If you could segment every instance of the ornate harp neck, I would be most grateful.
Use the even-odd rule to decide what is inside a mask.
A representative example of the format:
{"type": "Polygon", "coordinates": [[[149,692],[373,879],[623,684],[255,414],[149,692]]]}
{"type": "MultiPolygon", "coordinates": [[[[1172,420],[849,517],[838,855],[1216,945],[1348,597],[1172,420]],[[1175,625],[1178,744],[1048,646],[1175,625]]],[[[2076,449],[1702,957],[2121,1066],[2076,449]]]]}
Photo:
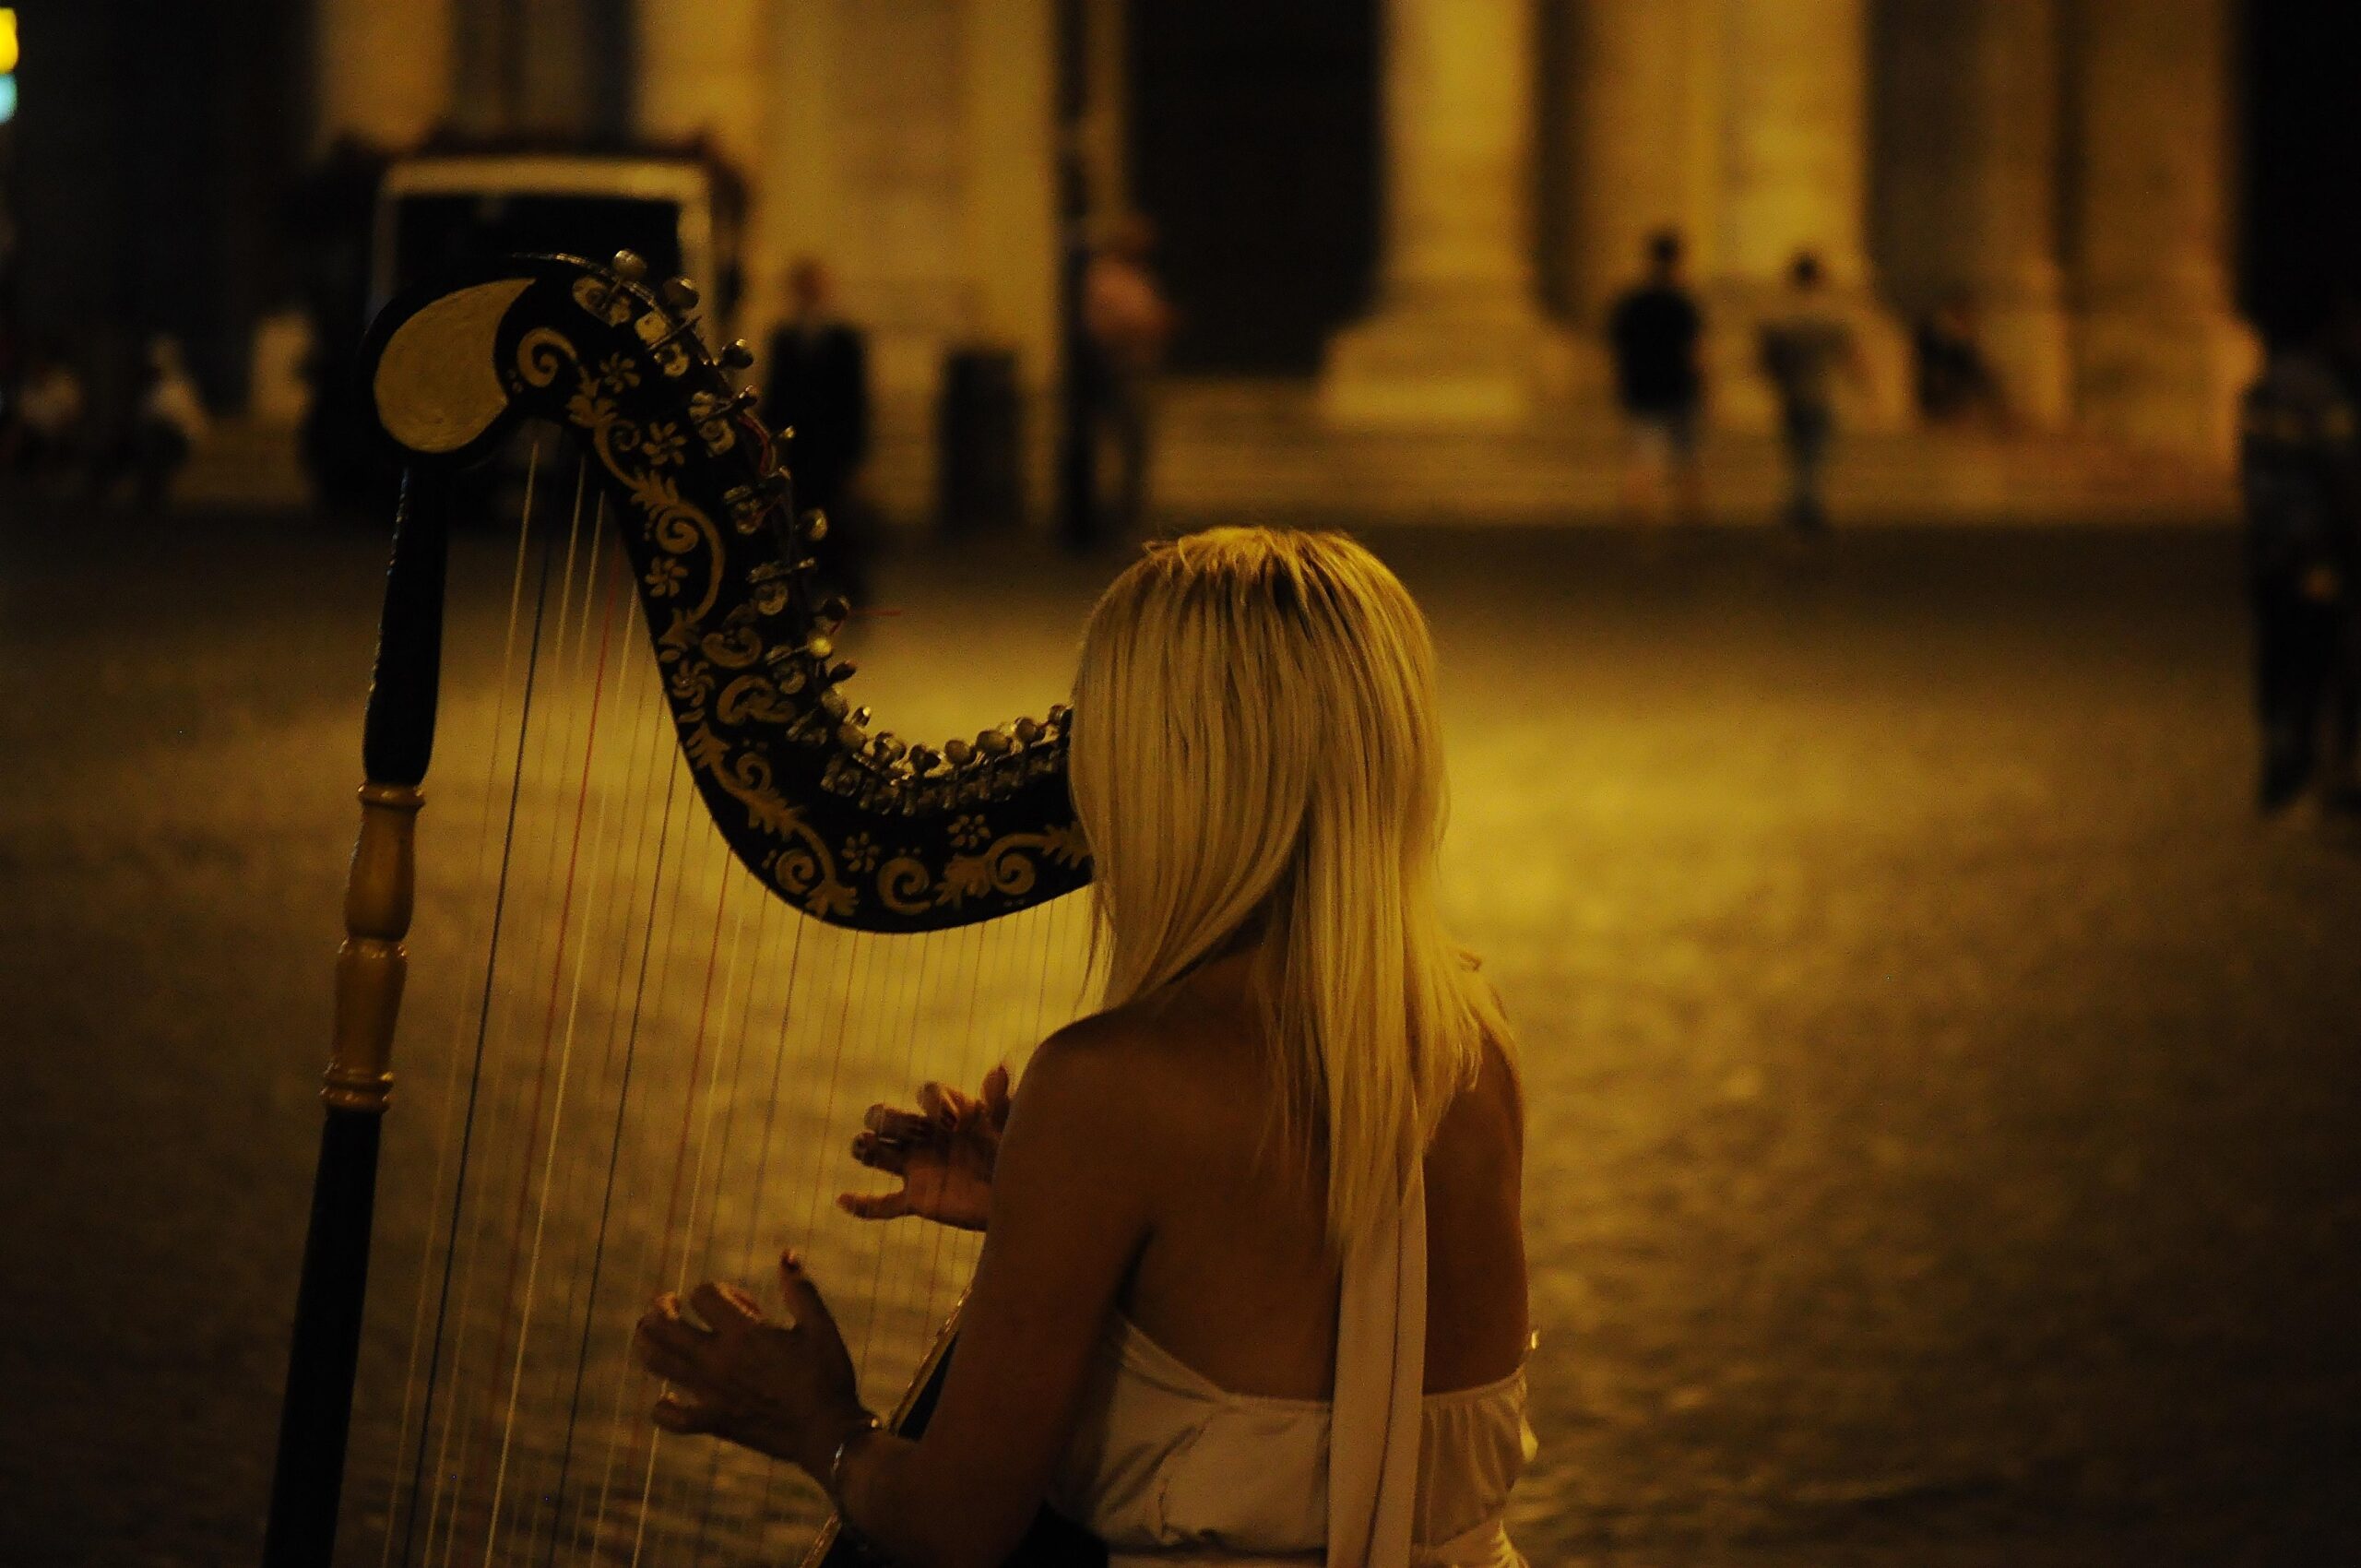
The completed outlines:
{"type": "Polygon", "coordinates": [[[543,417],[573,431],[621,520],[621,530],[684,755],[705,803],[739,860],[782,897],[814,918],[861,930],[918,932],[997,917],[1073,890],[1087,879],[1088,857],[1067,795],[1065,712],[1004,725],[968,742],[914,747],[869,728],[870,714],[845,695],[854,668],[837,657],[833,637],[850,608],[814,590],[808,548],[827,526],[819,513],[795,514],[790,485],[765,433],[694,331],[693,290],[643,288],[627,258],[617,271],[566,256],[516,258],[388,308],[373,331],[367,363],[379,422],[412,467],[432,469],[481,456],[517,417],[543,417]]]}

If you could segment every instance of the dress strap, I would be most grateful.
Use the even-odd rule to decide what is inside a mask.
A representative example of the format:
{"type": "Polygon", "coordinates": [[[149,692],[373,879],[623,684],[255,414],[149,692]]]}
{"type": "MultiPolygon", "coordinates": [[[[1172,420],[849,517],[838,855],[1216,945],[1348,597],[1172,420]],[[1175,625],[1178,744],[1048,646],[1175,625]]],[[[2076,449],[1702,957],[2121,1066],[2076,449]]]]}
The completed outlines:
{"type": "Polygon", "coordinates": [[[1427,1295],[1427,1246],[1423,1170],[1415,1161],[1412,1179],[1400,1208],[1347,1246],[1343,1267],[1329,1465],[1327,1568],[1409,1568],[1421,1429],[1427,1295]]]}

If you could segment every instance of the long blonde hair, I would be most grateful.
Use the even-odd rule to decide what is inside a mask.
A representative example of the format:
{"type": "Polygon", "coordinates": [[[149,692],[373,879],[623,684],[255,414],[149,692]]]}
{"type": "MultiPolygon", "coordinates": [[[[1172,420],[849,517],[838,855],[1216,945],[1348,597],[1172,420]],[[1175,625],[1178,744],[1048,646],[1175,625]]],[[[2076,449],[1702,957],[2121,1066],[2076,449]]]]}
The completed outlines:
{"type": "Polygon", "coordinates": [[[1086,634],[1075,690],[1071,778],[1079,819],[1091,845],[1106,1004],[1118,1005],[1169,984],[1256,923],[1281,1142],[1309,1163],[1325,1147],[1327,1235],[1339,1248],[1399,1198],[1452,1099],[1479,1073],[1487,1037],[1508,1045],[1496,1001],[1442,928],[1434,888],[1446,797],[1430,640],[1422,615],[1398,580],[1371,553],[1341,534],[1227,527],[1153,545],[1099,600],[1086,634]]]}

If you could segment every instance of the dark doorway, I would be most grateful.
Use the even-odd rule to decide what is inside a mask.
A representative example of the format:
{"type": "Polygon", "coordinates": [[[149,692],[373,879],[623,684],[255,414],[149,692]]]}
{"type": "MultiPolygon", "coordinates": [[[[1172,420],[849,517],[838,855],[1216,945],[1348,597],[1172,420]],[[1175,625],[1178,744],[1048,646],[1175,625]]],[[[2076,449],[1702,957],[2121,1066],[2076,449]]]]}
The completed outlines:
{"type": "Polygon", "coordinates": [[[1238,374],[1307,374],[1316,368],[1328,336],[1366,308],[1378,246],[1378,19],[1375,0],[1133,0],[1130,9],[1132,181],[1134,203],[1158,225],[1159,267],[1182,319],[1171,358],[1178,370],[1238,374]]]}

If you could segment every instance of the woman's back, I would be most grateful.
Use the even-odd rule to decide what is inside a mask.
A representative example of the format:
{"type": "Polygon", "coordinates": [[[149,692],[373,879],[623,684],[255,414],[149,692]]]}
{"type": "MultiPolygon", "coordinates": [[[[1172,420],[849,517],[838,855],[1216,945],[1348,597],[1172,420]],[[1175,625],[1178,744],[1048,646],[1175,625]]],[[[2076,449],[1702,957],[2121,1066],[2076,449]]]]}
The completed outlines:
{"type": "MultiPolygon", "coordinates": [[[[1324,1236],[1325,1194],[1300,1157],[1278,1147],[1270,1124],[1272,1081],[1245,954],[1210,963],[1164,992],[1107,1016],[1103,1048],[1125,1053],[1143,1097],[1161,1110],[1151,1118],[1157,1146],[1138,1151],[1153,1173],[1154,1221],[1119,1303],[1125,1316],[1157,1343],[1220,1386],[1240,1394],[1291,1398],[1327,1398],[1335,1374],[1338,1270],[1324,1236]]],[[[1479,1081],[1460,1092],[1430,1144],[1424,1167],[1429,1261],[1425,1390],[1440,1393],[1497,1382],[1520,1367],[1528,1336],[1520,1208],[1521,1111],[1514,1076],[1499,1048],[1488,1048],[1479,1081]]]]}

